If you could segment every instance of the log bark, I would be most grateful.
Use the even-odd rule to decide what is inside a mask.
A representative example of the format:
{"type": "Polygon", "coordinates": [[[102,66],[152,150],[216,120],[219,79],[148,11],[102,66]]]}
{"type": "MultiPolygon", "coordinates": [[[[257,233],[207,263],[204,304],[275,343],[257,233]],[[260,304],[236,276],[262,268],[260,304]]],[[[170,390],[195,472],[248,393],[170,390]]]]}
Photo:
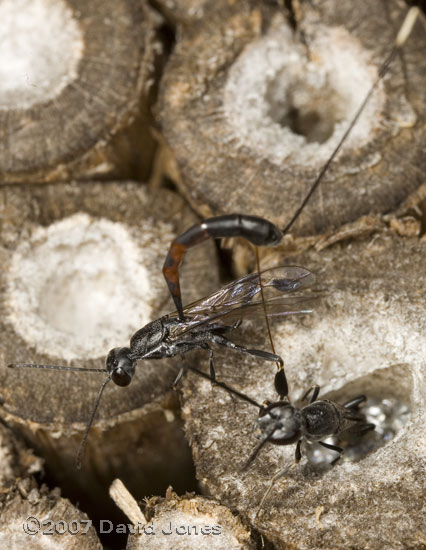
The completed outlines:
{"type": "MultiPolygon", "coordinates": [[[[113,477],[122,476],[138,497],[163,491],[171,483],[182,491],[193,486],[193,470],[188,447],[181,428],[178,395],[170,390],[181,363],[172,359],[147,362],[138,365],[135,377],[129,387],[121,388],[111,383],[106,387],[95,423],[89,437],[82,471],[76,471],[75,462],[77,449],[105,374],[65,372],[34,369],[7,369],[8,363],[25,362],[74,366],[84,368],[104,368],[104,357],[112,347],[127,346],[130,335],[149,321],[174,309],[160,270],[171,239],[197,221],[177,194],[162,190],[151,196],[144,187],[130,182],[104,184],[93,183],[38,186],[5,186],[0,189],[2,261],[0,346],[2,417],[24,435],[46,461],[50,473],[69,495],[91,507],[101,518],[104,506],[111,511],[109,499],[101,498],[113,477]],[[176,458],[170,462],[171,448],[176,458]]],[[[183,299],[190,301],[212,291],[218,284],[212,242],[191,252],[181,274],[183,299]]]]}
{"type": "MultiPolygon", "coordinates": [[[[180,189],[199,213],[206,217],[235,211],[263,216],[282,227],[288,223],[375,79],[378,68],[389,53],[405,12],[398,2],[383,3],[336,1],[297,3],[298,8],[289,18],[296,27],[295,31],[282,12],[270,3],[248,2],[231,3],[219,13],[214,13],[182,32],[162,81],[159,105],[163,131],[181,169],[180,189]]],[[[422,50],[426,42],[424,28],[418,23],[403,52],[392,64],[390,73],[375,94],[320,188],[293,230],[304,235],[331,230],[371,213],[383,213],[395,208],[423,182],[425,123],[425,61],[422,50]]]]}
{"type": "MultiPolygon", "coordinates": [[[[384,548],[422,548],[425,542],[421,509],[425,491],[426,451],[422,428],[426,419],[425,398],[425,288],[420,279],[425,269],[425,239],[400,238],[389,231],[375,237],[368,243],[339,244],[323,252],[309,251],[296,260],[317,274],[317,284],[326,294],[317,304],[312,315],[275,323],[272,328],[276,351],[283,356],[293,403],[310,387],[318,383],[321,387],[320,397],[342,403],[360,394],[373,398],[382,413],[388,405],[393,419],[387,427],[378,416],[373,421],[377,430],[360,440],[355,461],[349,461],[350,452],[332,468],[313,463],[313,447],[301,447],[305,456],[300,464],[288,471],[275,485],[257,517],[259,503],[275,473],[293,465],[295,446],[265,446],[246,473],[240,470],[259,441],[253,428],[258,412],[257,408],[229,396],[220,389],[194,378],[188,379],[183,406],[187,435],[191,442],[198,478],[207,493],[235,510],[277,548],[384,548]],[[369,447],[371,437],[378,438],[379,447],[369,447]],[[380,431],[390,436],[380,442],[380,431]]],[[[272,384],[276,367],[229,354],[217,358],[217,376],[260,403],[278,400],[272,384]]],[[[242,341],[254,348],[271,349],[261,322],[258,328],[242,331],[242,341]]]]}
{"type": "Polygon", "coordinates": [[[0,141],[0,182],[27,182],[34,183],[78,179],[125,177],[147,177],[154,150],[154,143],[148,129],[152,117],[148,109],[152,100],[149,89],[154,74],[155,52],[159,45],[155,34],[158,18],[145,1],[122,0],[82,2],[75,0],[40,1],[35,4],[27,0],[16,2],[5,0],[0,9],[0,32],[2,36],[0,71],[2,75],[2,90],[0,94],[0,122],[3,137],[0,141]]]}

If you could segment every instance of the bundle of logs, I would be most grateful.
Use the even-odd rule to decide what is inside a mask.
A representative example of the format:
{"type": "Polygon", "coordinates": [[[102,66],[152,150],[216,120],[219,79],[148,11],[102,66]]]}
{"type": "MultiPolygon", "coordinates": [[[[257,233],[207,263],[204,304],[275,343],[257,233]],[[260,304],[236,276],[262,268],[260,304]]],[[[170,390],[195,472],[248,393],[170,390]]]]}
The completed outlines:
{"type": "MultiPolygon", "coordinates": [[[[284,229],[374,84],[407,9],[403,2],[324,0],[282,2],[270,0],[47,0],[3,0],[0,4],[0,412],[0,485],[0,539],[5,547],[52,544],[43,534],[53,527],[56,548],[195,548],[422,548],[425,543],[421,506],[425,491],[426,349],[425,285],[426,163],[426,30],[422,16],[377,87],[309,203],[277,247],[258,249],[262,270],[283,264],[303,266],[315,274],[320,297],[310,314],[272,321],[276,352],[283,357],[292,402],[317,383],[324,398],[340,403],[366,393],[385,420],[358,455],[353,461],[341,459],[332,469],[316,465],[314,450],[276,483],[261,511],[258,506],[275,473],[294,460],[294,447],[265,445],[247,468],[243,466],[259,441],[253,428],[259,411],[217,385],[189,372],[173,387],[182,366],[209,373],[208,354],[202,349],[185,355],[138,362],[133,382],[126,388],[108,384],[87,439],[81,470],[76,468],[76,454],[106,374],[33,368],[9,369],[8,364],[26,363],[103,370],[109,349],[128,345],[129,337],[147,323],[176,309],[161,272],[169,244],[187,229],[209,217],[237,213],[262,217],[284,229]],[[124,498],[109,488],[117,477],[127,488],[124,498]]],[[[216,243],[209,239],[189,252],[179,275],[185,305],[256,269],[254,249],[244,238],[228,238],[216,243]]],[[[212,347],[217,378],[259,403],[276,399],[273,381],[277,366],[252,356],[212,347]]],[[[271,350],[264,319],[244,325],[229,338],[243,347],[271,350]]]]}

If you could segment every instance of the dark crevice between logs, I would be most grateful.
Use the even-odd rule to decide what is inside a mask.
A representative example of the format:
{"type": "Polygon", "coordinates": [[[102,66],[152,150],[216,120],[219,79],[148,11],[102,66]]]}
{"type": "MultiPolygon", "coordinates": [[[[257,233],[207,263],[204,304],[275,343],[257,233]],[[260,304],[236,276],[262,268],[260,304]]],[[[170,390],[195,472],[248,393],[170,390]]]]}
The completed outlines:
{"type": "Polygon", "coordinates": [[[426,199],[420,203],[419,207],[421,215],[420,221],[421,219],[421,227],[420,236],[424,236],[426,233],[426,199]]]}
{"type": "MultiPolygon", "coordinates": [[[[109,497],[105,490],[115,478],[113,474],[108,480],[102,480],[102,488],[95,490],[89,495],[82,490],[81,486],[67,476],[58,478],[56,466],[52,472],[50,459],[48,457],[45,464],[45,472],[39,479],[52,490],[59,486],[63,497],[68,499],[83,512],[89,516],[97,530],[100,541],[109,548],[125,548],[127,535],[118,533],[114,530],[110,533],[103,533],[99,531],[100,521],[108,518],[115,526],[120,523],[127,524],[129,520],[109,497]]],[[[164,475],[160,476],[154,472],[146,472],[146,476],[152,481],[151,485],[145,488],[144,493],[140,493],[138,486],[132,478],[128,478],[124,470],[120,475],[120,479],[133,491],[138,500],[157,495],[164,495],[171,482],[170,477],[164,475]]],[[[174,475],[173,490],[179,495],[183,495],[188,492],[200,493],[194,465],[188,448],[188,461],[186,470],[182,470],[178,479],[174,475]]],[[[172,457],[175,452],[181,455],[182,450],[170,448],[169,453],[172,457]]],[[[184,430],[183,422],[177,429],[184,430]]],[[[79,478],[79,473],[76,469],[75,476],[79,478]]],[[[165,458],[159,456],[159,462],[165,458]]],[[[37,453],[42,456],[42,451],[37,453]]]]}

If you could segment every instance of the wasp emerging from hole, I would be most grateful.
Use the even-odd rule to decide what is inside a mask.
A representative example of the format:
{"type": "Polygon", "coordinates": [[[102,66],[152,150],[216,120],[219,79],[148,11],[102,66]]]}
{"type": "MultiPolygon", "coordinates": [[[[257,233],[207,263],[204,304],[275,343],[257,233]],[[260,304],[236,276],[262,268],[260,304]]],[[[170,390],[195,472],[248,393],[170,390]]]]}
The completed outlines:
{"type": "MultiPolygon", "coordinates": [[[[221,386],[229,393],[259,409],[256,427],[260,441],[251,454],[242,469],[244,471],[248,469],[264,446],[269,443],[276,445],[289,445],[296,444],[294,464],[286,467],[272,477],[269,487],[263,496],[259,504],[257,515],[259,514],[276,481],[288,473],[289,469],[299,463],[302,457],[301,447],[303,442],[316,442],[325,448],[336,452],[338,456],[330,463],[334,465],[342,456],[344,451],[342,447],[322,441],[332,436],[338,437],[344,432],[359,436],[375,429],[375,424],[367,422],[360,409],[367,399],[364,395],[360,395],[341,405],[333,401],[325,399],[318,400],[320,386],[315,386],[309,389],[296,404],[292,404],[288,398],[288,385],[284,369],[280,368],[275,374],[274,386],[279,398],[275,402],[266,401],[260,404],[255,400],[225,384],[217,382],[217,385],[221,386]]],[[[203,377],[210,379],[208,375],[194,368],[190,369],[203,377]]]]}
{"type": "MultiPolygon", "coordinates": [[[[281,230],[265,219],[253,216],[234,214],[209,219],[192,227],[172,242],[165,261],[163,274],[178,311],[147,324],[132,336],[129,347],[114,348],[107,355],[105,369],[83,369],[64,366],[24,363],[10,364],[9,368],[35,368],[102,373],[108,375],[101,386],[77,454],[77,467],[81,467],[81,461],[86,440],[97,411],[105,387],[110,380],[120,386],[128,386],[133,378],[137,360],[156,359],[181,355],[199,348],[209,351],[210,363],[210,380],[217,383],[213,359],[212,343],[266,360],[276,362],[280,368],[283,364],[281,357],[273,352],[246,348],[233,343],[224,336],[239,326],[244,318],[254,317],[263,310],[269,331],[269,317],[311,312],[309,308],[300,305],[308,306],[315,293],[306,292],[314,281],[314,275],[305,268],[293,266],[282,266],[261,272],[258,265],[258,272],[235,281],[209,296],[183,308],[179,280],[179,267],[188,249],[209,238],[243,237],[256,246],[276,246],[291,228],[312,196],[357,121],[374,90],[387,71],[390,64],[409,35],[417,16],[418,8],[411,8],[399,32],[393,49],[381,67],[376,80],[333,153],[320,172],[300,206],[285,228],[281,230]]],[[[182,368],[177,376],[176,385],[186,368],[182,368]]]]}

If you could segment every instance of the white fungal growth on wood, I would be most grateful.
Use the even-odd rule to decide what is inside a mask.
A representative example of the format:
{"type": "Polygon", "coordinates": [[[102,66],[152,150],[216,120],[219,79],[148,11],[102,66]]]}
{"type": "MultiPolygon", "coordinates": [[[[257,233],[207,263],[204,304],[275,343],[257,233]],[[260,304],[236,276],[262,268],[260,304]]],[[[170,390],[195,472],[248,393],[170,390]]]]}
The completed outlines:
{"type": "Polygon", "coordinates": [[[23,242],[14,253],[9,274],[8,296],[9,316],[17,333],[39,352],[69,360],[77,358],[93,358],[105,355],[109,349],[118,345],[126,345],[132,333],[150,320],[151,313],[164,285],[160,272],[162,252],[172,237],[170,230],[165,224],[162,241],[154,240],[148,227],[136,235],[126,225],[103,219],[95,219],[81,213],[64,219],[45,228],[38,227],[28,242],[23,242]]]}
{"type": "MultiPolygon", "coordinates": [[[[394,384],[393,392],[400,399],[413,402],[413,406],[418,406],[424,397],[413,391],[411,378],[420,379],[425,366],[426,346],[422,333],[417,328],[415,322],[409,323],[406,316],[398,307],[394,307],[378,297],[363,296],[363,304],[358,306],[356,302],[360,298],[343,291],[340,295],[345,301],[345,312],[340,312],[338,308],[334,309],[334,316],[315,316],[311,319],[306,319],[307,327],[303,328],[297,323],[284,323],[275,340],[276,349],[284,355],[291,386],[301,392],[312,383],[321,384],[323,394],[331,388],[340,387],[349,381],[360,377],[374,374],[384,368],[389,368],[396,365],[409,365],[404,381],[407,387],[400,381],[394,384]],[[306,365],[304,375],[298,365],[306,365]]],[[[370,396],[376,393],[377,388],[369,387],[370,396]]],[[[335,297],[339,298],[339,291],[334,291],[335,297]]]]}
{"type": "MultiPolygon", "coordinates": [[[[249,44],[231,68],[224,92],[224,106],[226,118],[234,138],[244,147],[248,147],[261,158],[266,158],[278,165],[285,163],[311,165],[314,170],[326,161],[336,146],[377,76],[377,68],[372,62],[369,52],[343,28],[318,25],[316,34],[309,46],[309,58],[306,48],[296,41],[289,27],[282,23],[260,39],[249,44]]],[[[373,129],[378,125],[385,100],[383,86],[379,86],[343,148],[360,147],[371,139],[373,129]]]]}
{"type": "Polygon", "coordinates": [[[83,37],[78,23],[64,0],[1,0],[0,8],[0,109],[27,109],[36,104],[57,97],[64,88],[77,77],[77,67],[83,53],[83,37]]]}

